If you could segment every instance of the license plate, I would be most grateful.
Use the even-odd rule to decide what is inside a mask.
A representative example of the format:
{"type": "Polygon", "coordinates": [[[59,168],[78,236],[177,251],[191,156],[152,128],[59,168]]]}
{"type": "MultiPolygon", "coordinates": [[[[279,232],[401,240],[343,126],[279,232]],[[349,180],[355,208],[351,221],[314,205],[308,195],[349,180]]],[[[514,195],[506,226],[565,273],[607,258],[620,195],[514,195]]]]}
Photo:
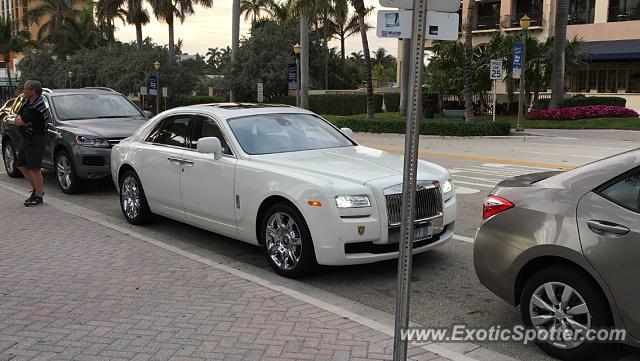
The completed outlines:
{"type": "Polygon", "coordinates": [[[421,224],[414,226],[414,241],[418,241],[428,239],[432,237],[433,235],[433,231],[432,224],[433,223],[429,222],[427,223],[421,224]]]}

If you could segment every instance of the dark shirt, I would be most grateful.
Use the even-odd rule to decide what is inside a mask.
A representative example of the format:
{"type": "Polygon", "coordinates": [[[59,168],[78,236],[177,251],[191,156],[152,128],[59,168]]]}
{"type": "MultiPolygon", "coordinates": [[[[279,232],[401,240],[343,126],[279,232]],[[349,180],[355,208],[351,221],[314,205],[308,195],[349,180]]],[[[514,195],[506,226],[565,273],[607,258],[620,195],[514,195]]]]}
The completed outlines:
{"type": "Polygon", "coordinates": [[[43,101],[40,98],[35,101],[36,102],[25,104],[19,112],[19,115],[22,119],[27,125],[23,128],[23,133],[25,136],[42,135],[46,134],[46,121],[44,112],[47,111],[43,101]]]}

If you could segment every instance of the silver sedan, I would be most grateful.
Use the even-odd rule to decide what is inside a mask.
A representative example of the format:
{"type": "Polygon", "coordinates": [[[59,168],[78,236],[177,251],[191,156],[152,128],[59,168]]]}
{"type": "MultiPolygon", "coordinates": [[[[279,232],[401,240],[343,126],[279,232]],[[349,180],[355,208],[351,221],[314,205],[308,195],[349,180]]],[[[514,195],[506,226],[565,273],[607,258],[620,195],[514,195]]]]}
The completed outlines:
{"type": "Polygon", "coordinates": [[[483,210],[483,221],[476,234],[474,250],[474,263],[479,280],[490,290],[513,305],[519,305],[523,322],[533,330],[573,336],[536,341],[539,347],[558,359],[591,360],[595,353],[606,351],[609,343],[595,342],[586,336],[597,330],[616,328],[625,334],[622,340],[612,340],[636,347],[640,346],[640,290],[638,278],[640,274],[640,150],[634,150],[589,164],[563,173],[555,172],[532,174],[509,179],[499,184],[486,199],[483,210]]]}

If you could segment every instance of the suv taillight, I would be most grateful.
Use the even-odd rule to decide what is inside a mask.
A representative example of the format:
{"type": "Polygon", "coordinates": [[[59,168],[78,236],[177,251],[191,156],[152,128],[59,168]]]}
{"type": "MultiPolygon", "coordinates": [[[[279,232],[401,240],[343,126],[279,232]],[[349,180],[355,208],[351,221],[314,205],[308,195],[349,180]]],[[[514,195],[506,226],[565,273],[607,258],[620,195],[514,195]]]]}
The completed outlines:
{"type": "Polygon", "coordinates": [[[503,198],[491,195],[485,199],[483,206],[483,219],[487,219],[493,216],[511,208],[514,206],[511,202],[503,198]]]}

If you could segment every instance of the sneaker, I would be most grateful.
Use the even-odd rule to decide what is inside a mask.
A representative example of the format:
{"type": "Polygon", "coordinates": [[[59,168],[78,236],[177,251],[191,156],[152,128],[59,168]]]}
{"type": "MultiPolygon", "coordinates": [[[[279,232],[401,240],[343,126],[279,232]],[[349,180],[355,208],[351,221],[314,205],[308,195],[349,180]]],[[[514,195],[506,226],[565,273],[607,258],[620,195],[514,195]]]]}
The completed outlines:
{"type": "Polygon", "coordinates": [[[24,201],[25,206],[28,202],[32,201],[35,196],[35,189],[33,189],[30,196],[24,201]]]}
{"type": "Polygon", "coordinates": [[[34,198],[24,204],[27,208],[28,207],[40,205],[44,204],[43,203],[43,198],[38,196],[34,196],[34,198]]]}

